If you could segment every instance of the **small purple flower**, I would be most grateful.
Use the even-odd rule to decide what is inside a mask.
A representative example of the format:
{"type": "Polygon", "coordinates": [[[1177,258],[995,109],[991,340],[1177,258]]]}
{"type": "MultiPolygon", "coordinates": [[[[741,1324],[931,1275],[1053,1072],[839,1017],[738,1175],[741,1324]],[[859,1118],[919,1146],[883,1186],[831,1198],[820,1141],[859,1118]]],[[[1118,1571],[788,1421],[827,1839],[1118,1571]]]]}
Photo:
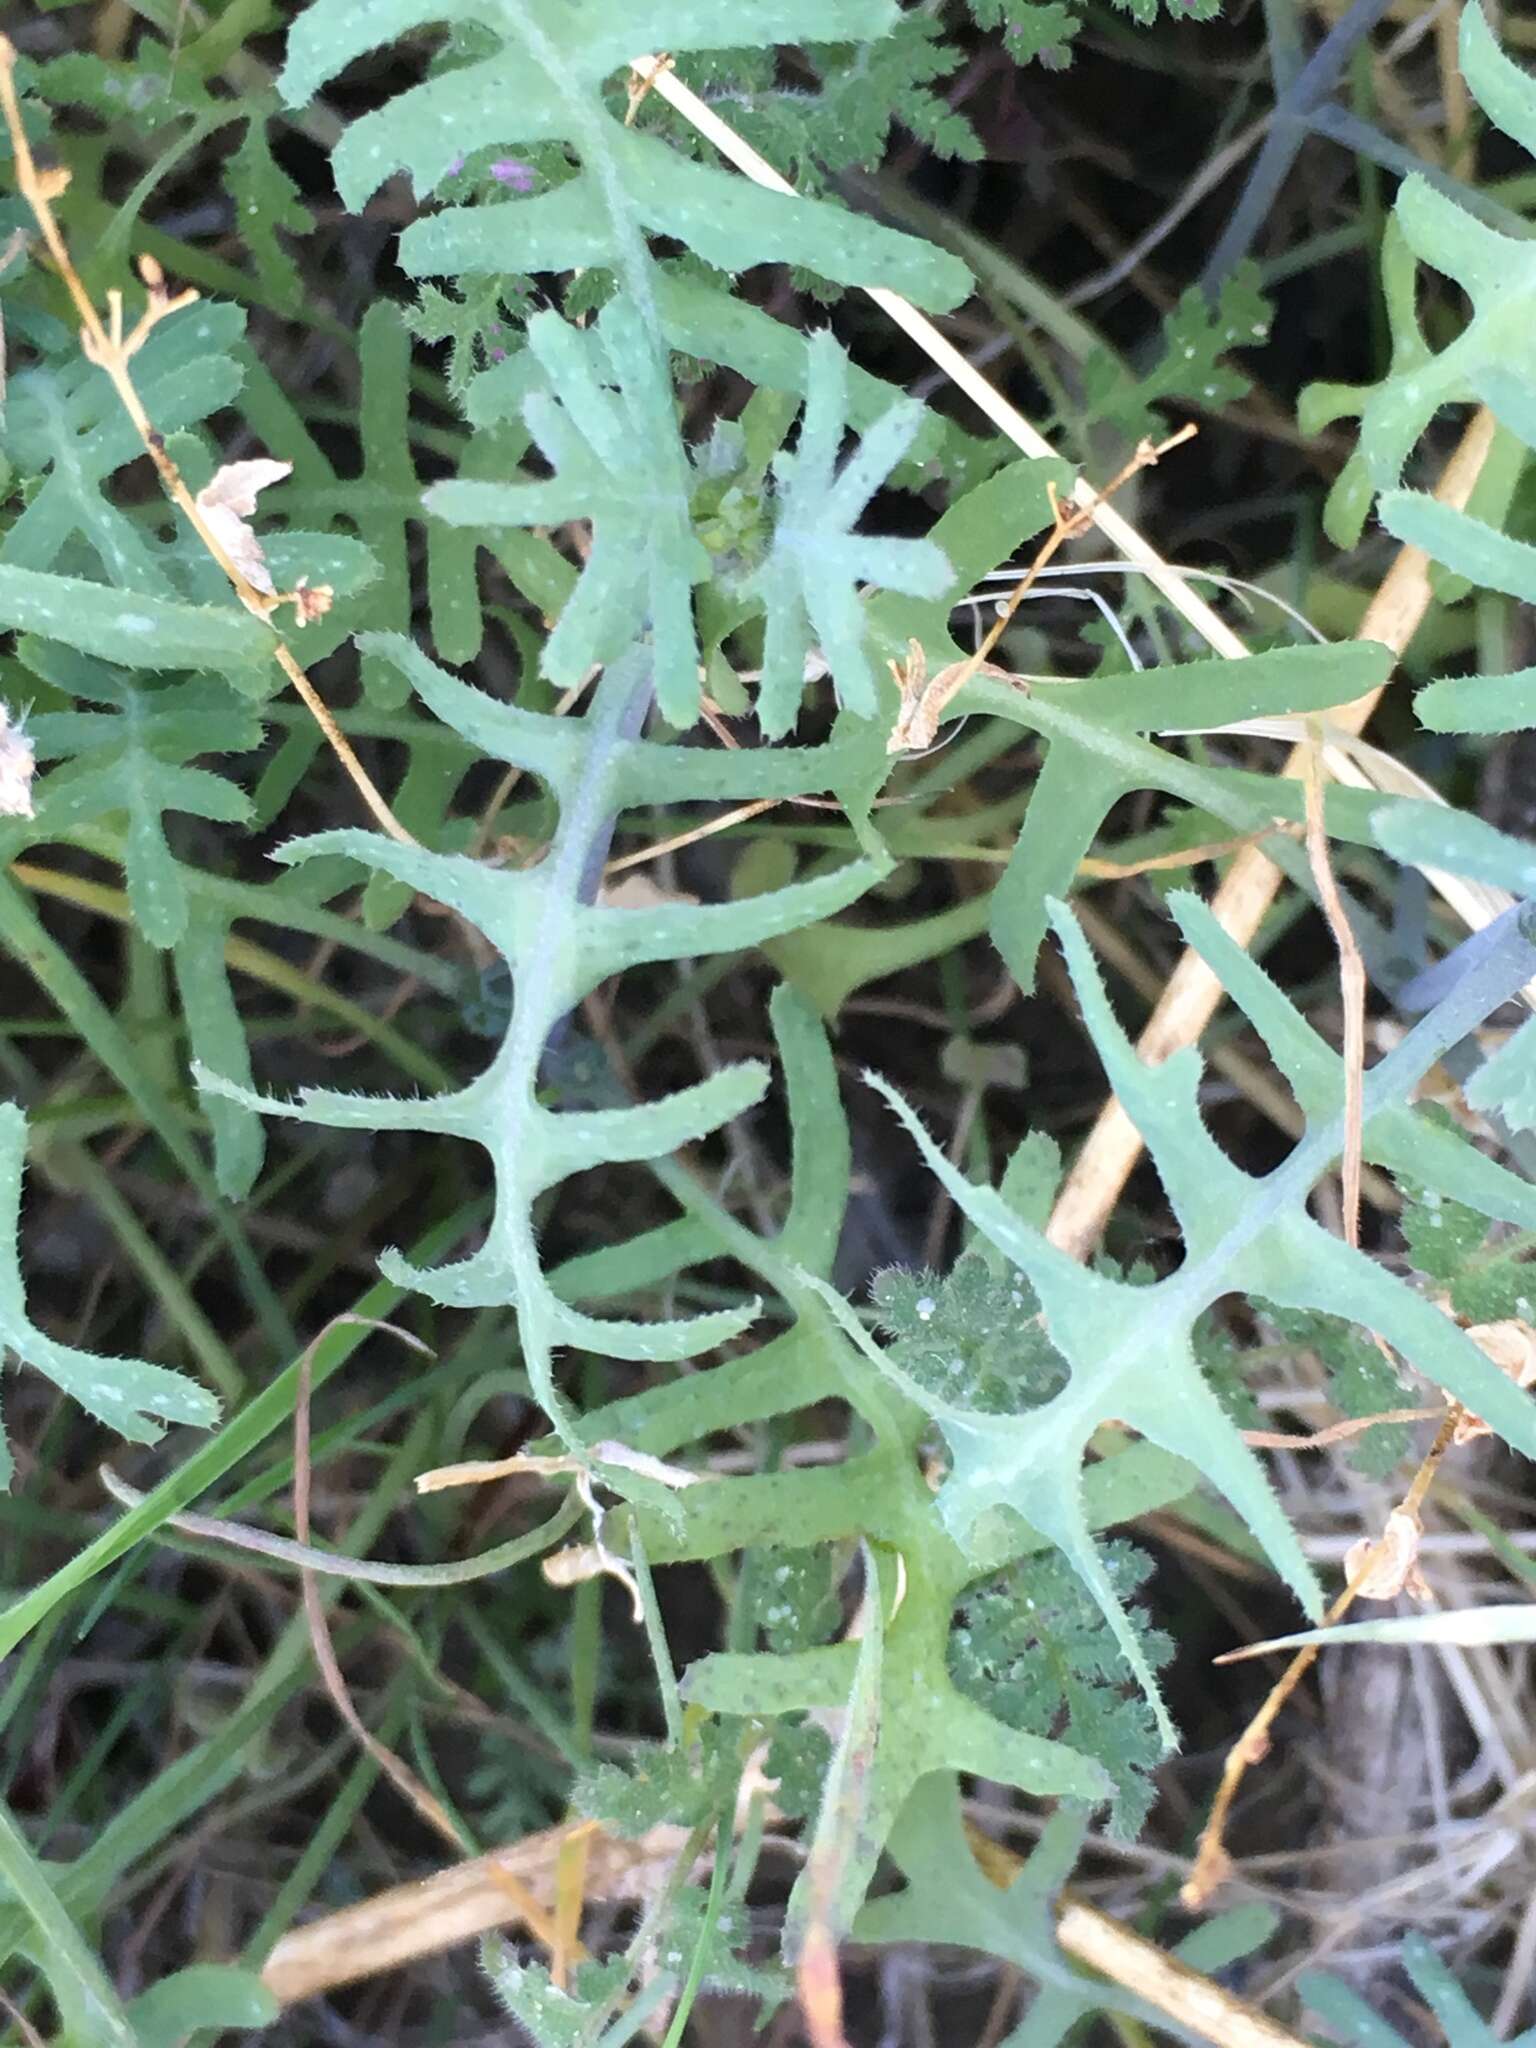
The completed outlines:
{"type": "Polygon", "coordinates": [[[463,171],[466,159],[462,152],[453,157],[444,174],[444,180],[456,177],[463,171]]]}
{"type": "Polygon", "coordinates": [[[523,194],[530,192],[535,180],[535,173],[530,165],[517,159],[504,158],[493,161],[490,166],[490,174],[497,182],[523,194]]]}

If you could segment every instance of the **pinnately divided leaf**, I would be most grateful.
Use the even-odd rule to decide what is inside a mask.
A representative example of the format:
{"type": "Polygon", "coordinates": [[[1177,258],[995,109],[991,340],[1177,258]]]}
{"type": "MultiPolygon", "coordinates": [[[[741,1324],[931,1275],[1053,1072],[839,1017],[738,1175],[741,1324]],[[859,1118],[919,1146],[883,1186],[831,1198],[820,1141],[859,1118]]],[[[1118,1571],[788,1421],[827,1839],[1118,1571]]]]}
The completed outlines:
{"type": "Polygon", "coordinates": [[[544,672],[561,688],[578,683],[593,666],[621,654],[649,621],[653,637],[659,703],[674,725],[691,724],[697,710],[699,657],[690,589],[709,573],[709,557],[691,527],[687,460],[675,423],[665,355],[649,347],[640,313],[628,295],[619,295],[585,331],[552,314],[537,315],[528,326],[528,348],[547,376],[549,388],[531,390],[523,405],[527,426],[555,472],[550,482],[502,483],[455,480],[435,486],[425,496],[428,511],[453,524],[548,526],[578,517],[591,520],[592,546],[579,580],[543,650],[544,672]]]}
{"type": "Polygon", "coordinates": [[[544,861],[518,874],[350,829],[319,834],[283,850],[289,862],[343,853],[455,907],[484,933],[512,971],[513,999],[507,1030],[485,1073],[456,1094],[408,1101],[309,1090],[288,1107],[207,1073],[204,1086],[250,1106],[339,1128],[410,1130],[458,1136],[487,1150],[496,1172],[496,1210],[482,1248],[457,1266],[421,1273],[393,1252],[382,1262],[388,1276],[455,1307],[515,1302],[524,1354],[539,1400],[567,1440],[578,1445],[583,1434],[552,1379],[555,1348],[570,1345],[615,1357],[658,1360],[690,1357],[737,1333],[753,1319],[752,1307],[657,1323],[594,1319],[554,1295],[541,1267],[531,1209],[536,1198],[574,1172],[608,1161],[660,1159],[745,1111],[761,1096],[768,1075],[756,1061],[730,1066],[674,1095],[633,1107],[552,1109],[541,1095],[540,1073],[551,1034],[594,987],[624,967],[748,946],[846,906],[875,880],[878,867],[867,859],[745,904],[625,910],[593,902],[611,819],[633,801],[794,793],[836,785],[854,764],[835,742],[821,749],[721,753],[653,745],[634,736],[650,701],[651,665],[643,647],[615,662],[604,674],[586,718],[556,719],[495,702],[438,668],[408,642],[380,639],[369,647],[399,662],[428,706],[488,754],[541,775],[561,803],[560,823],[544,861]]]}
{"type": "Polygon", "coordinates": [[[718,268],[733,272],[764,261],[799,265],[840,284],[883,284],[934,310],[948,310],[970,287],[962,265],[934,248],[840,209],[763,189],[722,169],[690,161],[655,136],[627,127],[605,101],[603,86],[631,57],[657,47],[676,52],[813,40],[862,41],[888,32],[898,17],[889,0],[773,0],[746,13],[728,0],[690,0],[685,8],[652,0],[616,11],[603,0],[388,0],[313,0],[291,31],[280,90],[296,106],[363,52],[449,17],[476,20],[495,40],[492,52],[444,70],[351,125],[335,152],[335,175],[345,203],[357,209],[394,170],[408,169],[420,195],[430,192],[465,153],[491,145],[569,143],[581,160],[580,174],[548,191],[497,207],[454,207],[415,223],[402,238],[401,261],[413,276],[612,267],[641,290],[646,234],[674,236],[718,268]]]}
{"type": "MultiPolygon", "coordinates": [[[[592,549],[543,653],[550,680],[567,688],[625,647],[650,622],[661,710],[676,726],[690,723],[697,712],[699,656],[691,589],[712,571],[690,510],[691,464],[675,428],[665,357],[649,347],[639,309],[621,292],[585,332],[548,313],[529,323],[528,345],[550,388],[531,390],[523,402],[524,420],[556,474],[547,482],[506,483],[454,480],[434,486],[425,497],[428,511],[453,524],[536,526],[584,516],[591,521],[592,549]]],[[[848,408],[848,359],[830,332],[819,332],[808,345],[807,394],[797,451],[774,457],[773,529],[765,560],[742,579],[742,593],[767,614],[758,718],[768,737],[781,737],[795,722],[812,645],[819,644],[845,707],[868,719],[878,708],[861,585],[934,600],[950,587],[953,572],[932,540],[873,538],[854,533],[853,524],[917,435],[924,409],[914,401],[897,401],[869,427],[857,449],[838,467],[848,408]]]]}
{"type": "Polygon", "coordinates": [[[792,725],[804,681],[804,661],[814,634],[832,671],[843,704],[861,717],[873,717],[877,708],[875,678],[864,646],[865,628],[859,584],[874,584],[918,598],[936,599],[950,587],[952,572],[943,552],[932,541],[862,538],[850,529],[918,431],[922,408],[914,401],[898,402],[868,429],[858,449],[839,470],[836,460],[847,417],[847,358],[830,333],[820,332],[811,339],[806,403],[797,451],[774,459],[779,488],[772,544],[756,583],[768,609],[758,716],[766,734],[778,738],[792,725]]]}
{"type": "MultiPolygon", "coordinates": [[[[1304,1196],[1343,1146],[1343,1080],[1330,1110],[1319,1104],[1291,1157],[1262,1180],[1245,1174],[1214,1144],[1198,1111],[1198,1058],[1186,1051],[1154,1069],[1142,1065],[1110,1009],[1086,943],[1072,915],[1058,904],[1052,914],[1087,1022],[1115,1091],[1144,1136],[1185,1236],[1185,1259],[1173,1276],[1136,1288],[1078,1265],[992,1191],[969,1183],[934,1144],[912,1111],[885,1081],[869,1077],[917,1142],[929,1165],[982,1236],[1025,1274],[1040,1302],[1044,1326],[1071,1371],[1064,1390],[1022,1415],[985,1413],[912,1378],[844,1313],[844,1329],[939,1423],[949,1443],[953,1467],[938,1498],[942,1515],[960,1543],[974,1542],[982,1515],[999,1506],[1021,1513],[1065,1552],[1103,1608],[1130,1668],[1162,1712],[1154,1674],[1083,1522],[1080,1469],[1087,1440],[1102,1420],[1118,1419],[1201,1470],[1242,1515],[1310,1616],[1322,1605],[1313,1573],[1256,1460],[1203,1378],[1191,1343],[1194,1321],[1221,1296],[1241,1291],[1286,1307],[1336,1314],[1380,1332],[1419,1370],[1493,1425],[1528,1456],[1536,1454],[1536,1406],[1423,1296],[1323,1230],[1305,1213],[1304,1196]]],[[[1367,1150],[1379,1118],[1394,1118],[1428,1064],[1536,969],[1536,950],[1517,927],[1365,1080],[1367,1150]]],[[[1481,1199],[1524,1220],[1533,1199],[1528,1184],[1499,1168],[1481,1199]]],[[[1202,951],[1213,945],[1211,916],[1191,899],[1175,901],[1187,938],[1202,951]]],[[[1275,1004],[1236,989],[1265,1038],[1276,1040],[1275,1004]]]]}
{"type": "Polygon", "coordinates": [[[39,760],[67,757],[67,764],[45,779],[37,790],[33,835],[44,840],[103,814],[122,813],[126,819],[125,866],[130,899],[141,930],[155,946],[174,946],[185,933],[188,916],[187,887],[165,834],[163,815],[175,811],[229,824],[248,820],[250,802],[237,786],[206,768],[192,765],[193,757],[248,750],[259,743],[262,728],[248,705],[225,685],[214,680],[153,683],[130,670],[113,668],[60,647],[23,641],[19,652],[32,671],[85,703],[111,708],[38,714],[28,728],[39,760]]]}

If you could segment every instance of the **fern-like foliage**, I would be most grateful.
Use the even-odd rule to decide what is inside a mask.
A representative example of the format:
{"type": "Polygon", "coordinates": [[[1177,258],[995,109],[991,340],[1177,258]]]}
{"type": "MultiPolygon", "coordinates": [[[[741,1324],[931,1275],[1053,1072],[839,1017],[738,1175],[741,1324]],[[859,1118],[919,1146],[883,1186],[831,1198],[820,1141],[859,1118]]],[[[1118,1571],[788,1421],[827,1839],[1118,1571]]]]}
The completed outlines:
{"type": "MultiPolygon", "coordinates": [[[[1367,1330],[1336,1317],[1269,1307],[1267,1318],[1281,1342],[1313,1353],[1324,1368],[1330,1401],[1348,1418],[1365,1419],[1403,1404],[1403,1389],[1398,1376],[1367,1330]]],[[[1410,1425],[1381,1424],[1364,1434],[1347,1453],[1355,1469],[1368,1476],[1383,1477],[1397,1465],[1411,1441],[1410,1425]]],[[[1416,1271],[1428,1275],[1432,1269],[1416,1262],[1416,1271]]]]}
{"type": "MultiPolygon", "coordinates": [[[[754,49],[732,49],[684,59],[678,73],[704,98],[728,101],[734,126],[804,192],[819,193],[830,178],[856,165],[872,169],[880,162],[896,124],[940,157],[970,160],[982,155],[982,144],[963,109],[936,86],[957,69],[959,55],[938,17],[913,9],[903,13],[889,31],[869,40],[805,43],[793,85],[781,81],[773,64],[754,49]]],[[[1064,62],[1085,17],[1079,0],[965,0],[965,11],[979,28],[1000,30],[1003,50],[1020,66],[1044,56],[1055,66],[1064,62]]],[[[640,120],[683,148],[698,151],[698,138],[663,107],[647,101],[640,120]]],[[[1168,9],[1198,20],[1218,13],[1220,0],[1191,0],[1168,9]]],[[[1116,0],[1143,24],[1156,18],[1159,0],[1116,0]]],[[[857,25],[853,18],[829,15],[828,26],[841,32],[857,25]]]]}
{"type": "Polygon", "coordinates": [[[650,660],[642,648],[607,669],[586,718],[557,720],[494,701],[438,668],[406,641],[378,640],[368,650],[399,662],[422,700],[484,753],[539,775],[560,803],[560,822],[543,862],[521,873],[500,872],[472,860],[402,845],[362,831],[332,831],[295,843],[280,855],[289,862],[342,853],[458,909],[483,932],[510,968],[513,994],[508,1027],[485,1074],[456,1095],[407,1102],[308,1090],[289,1111],[207,1075],[210,1088],[253,1106],[339,1128],[413,1130],[460,1137],[485,1149],[496,1171],[496,1212],[483,1246],[457,1266],[422,1273],[390,1253],[385,1272],[442,1303],[465,1307],[514,1301],[527,1365],[539,1399],[572,1444],[586,1436],[557,1390],[552,1364],[557,1347],[572,1346],[619,1358],[674,1359],[691,1356],[737,1334],[751,1319],[751,1309],[658,1324],[594,1319],[556,1297],[542,1271],[532,1215],[536,1199],[571,1174],[603,1161],[662,1159],[745,1110],[761,1096],[768,1075],[755,1061],[724,1068],[707,1081],[663,1100],[627,1108],[554,1108],[540,1092],[541,1065],[552,1034],[584,996],[610,975],[643,962],[701,956],[753,944],[854,901],[880,870],[869,858],[745,905],[614,909],[593,901],[612,819],[636,802],[796,794],[837,788],[858,777],[858,741],[811,750],[719,753],[659,746],[635,736],[651,698],[650,660]]]}
{"type": "Polygon", "coordinates": [[[576,2048],[600,2025],[613,2000],[624,1990],[630,1972],[622,1956],[605,1963],[587,1961],[581,1966],[569,1990],[556,1985],[546,1967],[520,1962],[499,1935],[485,1941],[480,1958],[489,1984],[506,2011],[537,2048],[576,2048]]]}
{"type": "MultiPolygon", "coordinates": [[[[1040,1734],[1057,1734],[1073,1747],[1099,1759],[1112,1780],[1111,1828],[1132,1837],[1140,1831],[1154,1796],[1149,1775],[1163,1754],[1159,1733],[1145,1695],[1128,1683],[1117,1644],[1084,1584],[1061,1553],[1025,1559],[967,1590],[951,1645],[951,1667],[961,1691],[1010,1726],[1040,1734]]],[[[1144,1625],[1131,1603],[1153,1567],[1150,1557],[1119,1540],[1103,1546],[1103,1565],[1110,1584],[1137,1627],[1144,1661],[1155,1672],[1172,1657],[1174,1645],[1167,1636],[1144,1625]]]]}
{"type": "Polygon", "coordinates": [[[402,239],[401,260],[412,275],[611,268],[644,300],[649,295],[645,235],[671,235],[723,272],[763,262],[790,262],[840,284],[883,284],[939,311],[952,306],[968,287],[961,267],[921,243],[848,213],[761,189],[724,170],[691,162],[655,136],[627,126],[603,96],[604,83],[632,56],[657,48],[678,51],[764,46],[807,38],[866,41],[890,32],[898,16],[888,0],[775,0],[745,16],[725,0],[697,0],[684,11],[660,0],[616,13],[595,0],[493,0],[450,8],[441,0],[392,0],[386,6],[359,6],[352,0],[312,0],[291,33],[280,89],[296,105],[365,51],[447,18],[475,22],[493,46],[440,67],[432,78],[351,125],[334,154],[337,183],[346,204],[356,210],[394,170],[409,170],[419,195],[431,192],[465,153],[492,145],[564,143],[579,159],[579,173],[554,188],[503,207],[454,207],[415,224],[402,239]]]}
{"type": "MultiPolygon", "coordinates": [[[[936,155],[973,160],[982,154],[980,142],[968,118],[934,87],[957,69],[962,56],[939,18],[909,9],[885,32],[862,42],[813,43],[802,47],[804,74],[791,85],[780,82],[772,56],[759,50],[739,49],[685,58],[678,72],[703,98],[728,102],[736,129],[804,193],[818,196],[835,176],[856,166],[874,170],[884,155],[894,124],[923,141],[936,155]]],[[[641,123],[691,153],[699,153],[699,139],[654,96],[641,108],[641,123]]]]}
{"type": "MultiPolygon", "coordinates": [[[[476,148],[565,144],[581,166],[546,189],[493,205],[455,205],[415,222],[401,239],[401,262],[412,275],[468,277],[603,268],[623,285],[589,331],[546,313],[529,323],[527,350],[514,355],[478,412],[520,415],[555,471],[554,479],[447,483],[430,495],[429,508],[448,521],[503,526],[592,517],[595,546],[543,654],[547,674],[566,685],[624,649],[643,622],[651,631],[659,701],[673,723],[691,722],[698,700],[699,647],[690,592],[712,567],[690,513],[694,466],[676,427],[669,349],[735,365],[763,347],[794,364],[772,382],[807,394],[799,453],[778,458],[779,519],[753,579],[747,615],[765,615],[763,720],[770,733],[788,730],[801,689],[810,626],[818,632],[845,703],[868,716],[875,702],[854,579],[935,595],[949,581],[934,547],[853,537],[851,523],[919,432],[921,408],[889,410],[834,483],[832,474],[846,420],[846,367],[830,339],[807,344],[714,284],[674,280],[652,257],[647,236],[673,235],[719,274],[769,261],[793,264],[834,282],[889,286],[929,305],[950,306],[968,289],[964,269],[935,250],[827,203],[770,192],[728,171],[694,162],[615,116],[603,84],[654,28],[673,49],[737,48],[745,31],[738,12],[723,4],[695,6],[682,26],[667,7],[618,23],[599,5],[492,0],[466,13],[492,40],[352,126],[336,149],[335,174],[347,203],[358,205],[392,169],[407,168],[424,195],[476,148]]],[[[362,10],[338,0],[316,0],[293,29],[282,89],[297,102],[356,55],[442,13],[431,5],[362,10]]],[[[781,0],[746,25],[747,39],[760,45],[831,27],[865,40],[887,33],[898,17],[885,0],[841,0],[834,10],[781,0]]]]}
{"type": "MultiPolygon", "coordinates": [[[[270,86],[260,91],[251,80],[236,98],[209,91],[228,54],[216,38],[202,43],[173,34],[163,41],[143,36],[131,61],[78,50],[37,65],[32,83],[48,105],[84,109],[109,125],[128,119],[139,133],[168,132],[170,146],[153,177],[138,182],[125,201],[94,223],[93,252],[96,264],[122,263],[141,228],[141,217],[158,183],[184,153],[225,128],[238,124],[242,134],[227,163],[230,225],[249,253],[251,272],[235,279],[241,296],[290,317],[300,309],[303,294],[299,270],[285,240],[312,232],[314,219],[272,151],[269,126],[280,105],[270,86]]],[[[70,155],[77,160],[78,137],[72,137],[70,155]]]]}
{"type": "MultiPolygon", "coordinates": [[[[702,1990],[753,2000],[757,2010],[770,2017],[788,1994],[790,1979],[780,1967],[753,1965],[742,1956],[752,1933],[747,1912],[729,1902],[712,1906],[704,1889],[685,1885],[671,1902],[664,1934],[645,1958],[647,2008],[668,1993],[675,1995],[690,1978],[702,1990]]],[[[482,1963],[493,1991],[536,2048],[578,2048],[600,2032],[617,1996],[624,1990],[633,1965],[623,1956],[606,1963],[585,1962],[577,1968],[569,1991],[556,1986],[544,1966],[519,1962],[498,1936],[482,1946],[482,1963]]]]}
{"type": "Polygon", "coordinates": [[[1154,407],[1181,400],[1205,407],[1245,397],[1249,383],[1228,360],[1230,353],[1260,344],[1269,334],[1270,308],[1258,289],[1258,273],[1252,265],[1245,265],[1224,282],[1214,307],[1196,286],[1186,291],[1163,323],[1161,357],[1143,376],[1133,376],[1106,350],[1090,355],[1083,367],[1084,397],[1093,419],[1110,421],[1131,439],[1155,430],[1158,420],[1154,407]]]}
{"type": "Polygon", "coordinates": [[[947,1276],[892,1270],[877,1276],[870,1289],[892,1352],[912,1379],[941,1398],[959,1388],[974,1407],[997,1413],[1017,1412],[1049,1402],[1065,1385],[1068,1369],[1040,1320],[1038,1301],[1025,1277],[1017,1272],[997,1273],[981,1257],[967,1253],[947,1276]]]}

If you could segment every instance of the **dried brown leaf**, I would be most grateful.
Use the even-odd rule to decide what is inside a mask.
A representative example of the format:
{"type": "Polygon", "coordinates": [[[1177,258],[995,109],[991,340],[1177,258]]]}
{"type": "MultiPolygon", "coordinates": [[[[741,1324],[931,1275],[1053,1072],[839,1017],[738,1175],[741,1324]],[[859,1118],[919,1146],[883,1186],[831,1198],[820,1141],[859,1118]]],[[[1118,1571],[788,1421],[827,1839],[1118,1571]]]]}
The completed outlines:
{"type": "Polygon", "coordinates": [[[936,742],[940,718],[952,697],[975,674],[1013,681],[1011,672],[989,661],[976,662],[974,657],[948,665],[930,678],[927,673],[926,654],[920,642],[909,638],[907,662],[888,664],[902,694],[897,718],[887,742],[887,754],[925,751],[936,742]]]}
{"type": "Polygon", "coordinates": [[[272,597],[277,595],[258,537],[247,522],[256,511],[259,492],[291,474],[292,463],[266,458],[254,458],[221,466],[207,485],[196,494],[195,504],[203,521],[233,565],[252,587],[272,597]]]}
{"type": "MultiPolygon", "coordinates": [[[[1469,1326],[1465,1332],[1493,1363],[1522,1389],[1536,1385],[1536,1330],[1517,1317],[1469,1326]]],[[[1481,1417],[1464,1410],[1455,1428],[1453,1440],[1458,1446],[1493,1433],[1481,1417]]]]}
{"type": "Polygon", "coordinates": [[[1379,1539],[1363,1538],[1349,1549],[1344,1560],[1345,1576],[1357,1599],[1392,1600],[1406,1591],[1415,1599],[1424,1600],[1431,1596],[1417,1564],[1423,1528],[1418,1516],[1403,1508],[1396,1508],[1388,1515],[1384,1532],[1379,1539]]]}

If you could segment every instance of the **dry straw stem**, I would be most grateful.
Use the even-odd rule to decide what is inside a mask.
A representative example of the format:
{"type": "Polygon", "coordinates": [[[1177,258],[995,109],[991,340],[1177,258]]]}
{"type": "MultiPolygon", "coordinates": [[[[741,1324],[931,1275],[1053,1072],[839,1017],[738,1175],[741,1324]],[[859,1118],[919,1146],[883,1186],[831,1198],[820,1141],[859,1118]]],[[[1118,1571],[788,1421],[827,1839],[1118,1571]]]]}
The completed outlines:
{"type": "MultiPolygon", "coordinates": [[[[690,1836],[683,1827],[658,1826],[633,1843],[610,1836],[593,1823],[566,1823],[327,1916],[282,1937],[261,1972],[265,1984],[284,2005],[444,1952],[520,1919],[507,1893],[510,1880],[551,1916],[557,1909],[557,1876],[563,1859],[579,1841],[586,1849],[586,1898],[604,1902],[646,1900],[666,1883],[690,1836]]],[[[1220,2048],[1305,2048],[1295,2034],[1082,1900],[1066,1893],[1057,1906],[1057,1937],[1063,1949],[1082,1963],[1132,1992],[1190,2032],[1220,2048]]],[[[972,1828],[967,1832],[981,1869],[1001,1887],[1013,1882],[1023,1865],[1016,1853],[972,1828]]]]}
{"type": "Polygon", "coordinates": [[[1306,2048],[1299,2036],[1206,1977],[1082,1901],[1068,1895],[1058,1907],[1056,1934],[1060,1947],[1078,1961],[1134,1993],[1188,2031],[1222,2048],[1306,2048]]]}
{"type": "Polygon", "coordinates": [[[1325,818],[1323,742],[1320,720],[1309,719],[1304,754],[1306,802],[1306,844],[1311,870],[1340,961],[1340,980],[1343,1009],[1344,1143],[1342,1166],[1342,1193],[1344,1236],[1351,1247],[1358,1247],[1363,1148],[1363,1100],[1366,980],[1364,963],[1334,876],[1325,818]]]}
{"type": "MultiPolygon", "coordinates": [[[[125,336],[121,292],[108,292],[109,321],[104,324],[75,269],[51,203],[68,187],[68,171],[38,169],[26,135],[13,76],[17,53],[9,38],[0,32],[0,102],[13,151],[17,188],[31,211],[46,248],[80,318],[82,353],[106,374],[156,470],[164,490],[186,518],[246,609],[269,624],[276,604],[293,601],[302,619],[304,591],[278,596],[258,589],[238,566],[192,496],[148,416],[131,378],[130,361],[159,321],[194,302],[199,294],[189,289],[171,296],[155,259],[141,256],[139,270],[150,296],[146,312],[125,336]]],[[[400,825],[298,660],[274,628],[274,658],[319,726],[375,820],[394,839],[414,845],[413,837],[400,825]]]]}
{"type": "Polygon", "coordinates": [[[511,1886],[534,1901],[540,1914],[552,1920],[559,1906],[557,1881],[562,1855],[579,1835],[587,1840],[586,1897],[594,1901],[626,1901],[647,1898],[666,1883],[690,1836],[686,1828],[662,1825],[633,1842],[610,1837],[590,1822],[561,1824],[486,1855],[464,1861],[423,1880],[397,1887],[289,1932],[276,1943],[262,1972],[264,1983],[282,2003],[289,2004],[453,1948],[496,1928],[519,1923],[523,1914],[508,1892],[511,1886]]]}

